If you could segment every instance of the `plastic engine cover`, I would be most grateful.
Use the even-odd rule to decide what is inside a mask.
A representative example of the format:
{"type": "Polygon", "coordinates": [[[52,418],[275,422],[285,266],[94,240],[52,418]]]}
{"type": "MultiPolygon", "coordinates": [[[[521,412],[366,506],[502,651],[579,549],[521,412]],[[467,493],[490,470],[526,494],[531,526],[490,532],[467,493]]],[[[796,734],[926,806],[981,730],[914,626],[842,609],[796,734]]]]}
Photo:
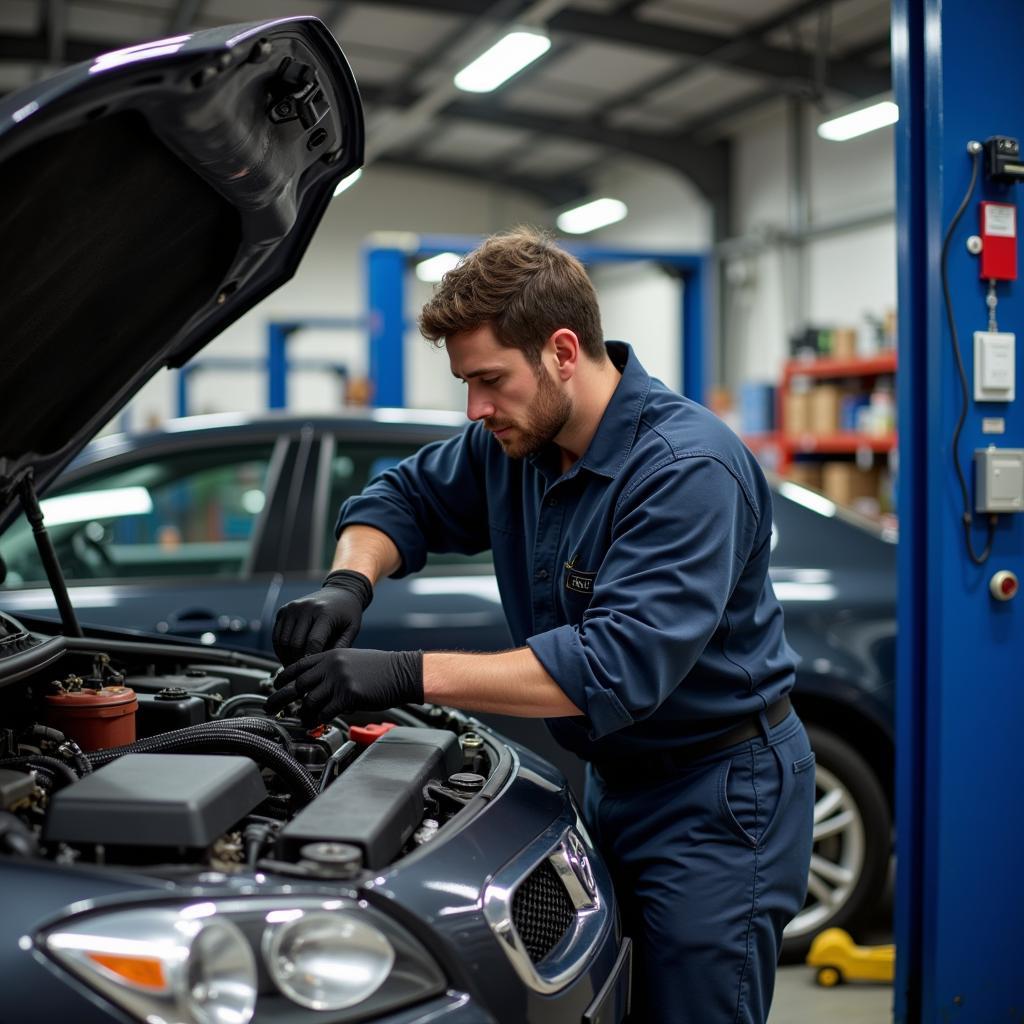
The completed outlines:
{"type": "Polygon", "coordinates": [[[423,788],[427,782],[445,780],[462,767],[462,751],[457,737],[451,731],[397,726],[376,739],[355,762],[312,803],[302,810],[282,831],[280,841],[285,858],[296,860],[305,844],[323,841],[353,844],[362,850],[365,865],[370,868],[382,867],[392,861],[422,819],[424,812],[423,788]]]}
{"type": "Polygon", "coordinates": [[[258,767],[249,757],[187,754],[128,754],[54,794],[44,832],[45,840],[125,846],[206,848],[268,796],[258,767]]]}

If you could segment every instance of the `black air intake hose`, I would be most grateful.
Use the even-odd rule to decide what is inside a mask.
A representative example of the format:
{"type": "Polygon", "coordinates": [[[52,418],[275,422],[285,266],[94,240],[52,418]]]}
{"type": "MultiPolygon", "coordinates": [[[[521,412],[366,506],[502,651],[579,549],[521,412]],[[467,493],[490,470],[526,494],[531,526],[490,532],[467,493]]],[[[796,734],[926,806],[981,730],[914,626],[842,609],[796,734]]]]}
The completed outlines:
{"type": "Polygon", "coordinates": [[[225,724],[207,723],[146,738],[125,746],[92,752],[86,755],[93,766],[99,768],[126,754],[175,752],[186,753],[227,753],[248,756],[262,766],[273,770],[302,806],[306,805],[316,797],[317,789],[310,775],[296,759],[269,740],[245,731],[232,728],[225,724]]]}
{"type": "Polygon", "coordinates": [[[294,750],[294,742],[284,725],[268,717],[248,716],[226,719],[215,719],[209,722],[199,724],[193,728],[237,729],[277,741],[290,753],[294,750]]]}

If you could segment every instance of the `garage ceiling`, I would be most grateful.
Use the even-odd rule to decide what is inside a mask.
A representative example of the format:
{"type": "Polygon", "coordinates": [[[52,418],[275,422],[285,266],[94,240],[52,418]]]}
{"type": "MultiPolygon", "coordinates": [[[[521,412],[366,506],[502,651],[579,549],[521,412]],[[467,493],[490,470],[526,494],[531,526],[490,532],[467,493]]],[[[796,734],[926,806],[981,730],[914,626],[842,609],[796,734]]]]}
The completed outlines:
{"type": "Polygon", "coordinates": [[[412,167],[441,170],[525,189],[555,207],[587,194],[593,173],[625,154],[653,159],[686,175],[717,205],[722,201],[728,158],[727,133],[732,120],[784,95],[809,100],[868,97],[889,90],[889,0],[454,0],[306,0],[301,4],[287,0],[4,0],[0,5],[0,93],[16,89],[67,64],[136,42],[223,24],[301,13],[320,16],[340,40],[359,81],[367,111],[368,159],[412,167]],[[548,53],[492,94],[477,97],[454,89],[452,75],[515,24],[545,26],[553,42],[548,53]]]}

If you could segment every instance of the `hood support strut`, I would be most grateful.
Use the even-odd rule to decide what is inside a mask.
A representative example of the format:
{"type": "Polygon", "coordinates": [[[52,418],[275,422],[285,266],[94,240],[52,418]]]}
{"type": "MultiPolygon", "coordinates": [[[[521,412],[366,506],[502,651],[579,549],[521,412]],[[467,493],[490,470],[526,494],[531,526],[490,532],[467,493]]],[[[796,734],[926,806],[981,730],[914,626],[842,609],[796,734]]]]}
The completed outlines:
{"type": "Polygon", "coordinates": [[[51,588],[54,594],[61,617],[64,635],[71,637],[82,637],[83,633],[72,605],[63,574],[51,539],[45,527],[44,518],[34,486],[33,475],[29,470],[19,483],[20,499],[32,529],[36,545],[51,588]]]}

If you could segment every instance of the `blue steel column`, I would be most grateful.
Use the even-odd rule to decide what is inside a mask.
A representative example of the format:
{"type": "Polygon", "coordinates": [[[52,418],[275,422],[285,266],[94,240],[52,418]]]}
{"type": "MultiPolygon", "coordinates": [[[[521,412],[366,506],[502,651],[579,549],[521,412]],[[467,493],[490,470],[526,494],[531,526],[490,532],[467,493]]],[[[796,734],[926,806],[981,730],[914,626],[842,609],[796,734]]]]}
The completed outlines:
{"type": "Polygon", "coordinates": [[[682,393],[697,402],[705,404],[708,379],[708,358],[712,347],[710,317],[714,307],[712,263],[709,257],[699,257],[693,261],[693,268],[685,271],[682,292],[682,368],[682,393]]]}
{"type": "Polygon", "coordinates": [[[176,391],[177,399],[176,403],[177,407],[177,417],[186,417],[188,414],[188,379],[191,371],[187,363],[177,371],[176,391]]]}
{"type": "MultiPolygon", "coordinates": [[[[971,175],[966,142],[1000,133],[1024,138],[1024,108],[1003,60],[1024,44],[1024,4],[1016,0],[893,0],[893,67],[901,121],[897,131],[899,301],[900,557],[897,713],[897,1020],[977,1022],[1020,1019],[1024,1006],[1018,947],[1024,818],[1019,751],[1024,721],[1024,599],[998,603],[988,595],[988,580],[998,568],[1024,574],[1024,516],[1002,516],[989,562],[979,567],[970,562],[964,546],[960,496],[952,464],[951,439],[962,402],[944,310],[939,269],[943,235],[971,175]]],[[[979,199],[1022,200],[1024,192],[989,186],[983,179],[950,247],[949,278],[961,347],[970,382],[974,330],[986,328],[985,290],[964,240],[978,229],[979,199]]],[[[974,501],[972,451],[991,442],[1008,447],[1024,447],[1024,397],[1012,404],[969,403],[959,450],[974,501]],[[1002,416],[1006,433],[996,436],[982,434],[982,416],[1002,416]]],[[[1024,336],[1024,300],[1019,284],[1000,287],[999,327],[1024,336]]],[[[975,549],[984,547],[984,528],[974,527],[975,549]]]]}
{"type": "Polygon", "coordinates": [[[371,405],[404,407],[404,278],[406,266],[406,255],[402,250],[391,248],[370,248],[365,251],[369,318],[369,367],[371,387],[371,405]]]}
{"type": "Polygon", "coordinates": [[[287,341],[291,325],[275,322],[269,322],[268,328],[267,380],[268,384],[268,409],[287,409],[287,341]]]}

